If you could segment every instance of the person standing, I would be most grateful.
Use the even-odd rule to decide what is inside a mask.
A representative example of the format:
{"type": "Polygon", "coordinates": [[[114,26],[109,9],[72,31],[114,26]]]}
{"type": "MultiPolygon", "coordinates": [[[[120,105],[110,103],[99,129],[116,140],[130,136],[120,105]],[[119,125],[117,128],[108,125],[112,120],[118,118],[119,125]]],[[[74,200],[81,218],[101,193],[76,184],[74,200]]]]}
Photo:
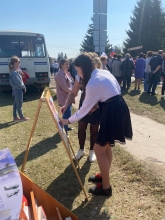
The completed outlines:
{"type": "Polygon", "coordinates": [[[133,71],[135,68],[135,66],[132,60],[130,60],[130,55],[128,52],[125,56],[125,58],[122,63],[121,68],[121,73],[123,81],[123,89],[129,89],[131,85],[131,78],[133,71]]]}
{"type": "Polygon", "coordinates": [[[121,85],[122,79],[121,73],[121,69],[122,61],[121,62],[122,55],[119,54],[117,57],[117,59],[113,61],[112,68],[112,73],[115,77],[117,80],[119,84],[120,85],[121,85]]]}
{"type": "Polygon", "coordinates": [[[23,91],[24,93],[26,92],[26,88],[23,82],[22,77],[20,71],[20,61],[18,57],[16,56],[12,56],[10,60],[8,67],[9,65],[10,79],[10,84],[12,88],[12,93],[14,97],[13,112],[13,121],[26,121],[31,119],[26,117],[25,117],[22,111],[23,95],[23,91]],[[18,116],[19,114],[19,118],[18,116]]]}
{"type": "Polygon", "coordinates": [[[56,75],[56,73],[57,73],[59,69],[59,65],[57,61],[55,60],[53,65],[54,67],[54,75],[56,75]]]}
{"type": "Polygon", "coordinates": [[[112,190],[109,178],[109,171],[111,166],[112,158],[112,151],[111,147],[115,145],[115,141],[125,145],[125,138],[132,139],[133,134],[129,110],[124,100],[121,95],[121,90],[119,85],[117,81],[114,76],[105,70],[100,70],[95,68],[93,61],[89,55],[85,53],[78,56],[75,60],[74,64],[77,71],[79,77],[83,79],[83,89],[85,92],[85,98],[80,109],[73,115],[67,120],[61,119],[64,126],[65,125],[76,122],[78,121],[91,111],[91,110],[100,100],[101,104],[101,115],[99,132],[97,138],[94,148],[98,163],[101,173],[99,178],[96,176],[91,176],[88,180],[94,182],[98,181],[102,183],[94,186],[89,189],[89,193],[91,193],[95,195],[112,196],[112,190]]]}
{"type": "Polygon", "coordinates": [[[102,69],[104,70],[108,70],[107,65],[106,67],[107,63],[107,57],[105,56],[104,56],[100,57],[100,58],[102,65],[102,69]]]}
{"type": "MultiPolygon", "coordinates": [[[[90,141],[89,160],[91,163],[95,161],[96,161],[96,156],[93,149],[98,133],[99,124],[100,116],[100,110],[98,106],[99,105],[97,105],[93,107],[92,111],[91,111],[79,121],[78,122],[78,137],[80,149],[78,151],[75,156],[77,160],[78,160],[85,155],[84,147],[85,147],[86,136],[86,132],[88,124],[90,124],[90,141]]],[[[69,95],[67,100],[65,104],[61,109],[62,114],[64,114],[64,113],[70,104],[74,102],[74,100],[78,93],[81,88],[82,90],[82,82],[83,80],[77,75],[71,92],[69,95]]],[[[94,62],[95,67],[99,69],[103,68],[102,67],[102,64],[99,57],[94,53],[88,53],[92,58],[94,62]]],[[[83,100],[84,99],[83,90],[81,96],[80,101],[79,108],[82,106],[83,100]]]]}
{"type": "Polygon", "coordinates": [[[150,70],[149,69],[149,64],[151,59],[153,55],[153,54],[150,50],[147,54],[148,57],[146,58],[145,65],[144,81],[144,91],[147,92],[148,88],[148,82],[150,70]]]}
{"type": "Polygon", "coordinates": [[[139,57],[136,61],[135,68],[135,88],[134,88],[136,91],[137,87],[138,84],[138,90],[140,90],[140,86],[143,76],[144,78],[145,63],[145,59],[144,61],[143,56],[144,56],[142,52],[141,54],[140,52],[139,57]]]}
{"type": "Polygon", "coordinates": [[[161,73],[162,64],[163,62],[163,51],[161,50],[159,50],[157,56],[154,57],[150,60],[149,65],[149,70],[152,75],[151,78],[150,82],[148,87],[147,94],[156,95],[155,91],[158,84],[161,73]],[[152,88],[152,92],[151,90],[152,88]]]}
{"type": "MultiPolygon", "coordinates": [[[[64,106],[69,94],[72,90],[72,83],[73,81],[68,72],[69,66],[69,61],[66,59],[61,59],[59,65],[60,68],[58,72],[55,77],[56,88],[57,98],[58,103],[60,107],[64,106]]],[[[71,115],[71,111],[72,105],[71,103],[67,108],[63,116],[64,119],[68,119],[71,115]]],[[[66,133],[71,129],[66,126],[68,125],[64,126],[66,133]]]]}
{"type": "Polygon", "coordinates": [[[161,93],[161,97],[165,97],[164,93],[165,89],[165,55],[163,55],[163,59],[162,70],[162,74],[161,74],[163,82],[161,93]]]}

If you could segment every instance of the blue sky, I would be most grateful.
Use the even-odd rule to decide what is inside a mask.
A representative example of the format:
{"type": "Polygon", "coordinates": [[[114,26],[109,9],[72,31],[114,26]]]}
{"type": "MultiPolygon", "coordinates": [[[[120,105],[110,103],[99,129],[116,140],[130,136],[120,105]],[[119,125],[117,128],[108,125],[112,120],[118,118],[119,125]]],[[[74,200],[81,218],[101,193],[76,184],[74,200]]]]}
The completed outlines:
{"type": "MultiPolygon", "coordinates": [[[[69,58],[74,57],[79,53],[80,43],[81,43],[91,21],[90,19],[93,14],[93,0],[43,0],[0,0],[1,6],[1,19],[0,30],[25,30],[44,34],[46,40],[48,52],[51,57],[57,57],[58,52],[66,53],[69,58]]],[[[108,16],[107,20],[108,28],[107,30],[109,37],[110,44],[123,46],[121,45],[126,36],[125,30],[129,29],[129,23],[131,15],[137,0],[108,0],[108,16]]],[[[163,6],[165,6],[165,0],[163,0],[163,6]]]]}

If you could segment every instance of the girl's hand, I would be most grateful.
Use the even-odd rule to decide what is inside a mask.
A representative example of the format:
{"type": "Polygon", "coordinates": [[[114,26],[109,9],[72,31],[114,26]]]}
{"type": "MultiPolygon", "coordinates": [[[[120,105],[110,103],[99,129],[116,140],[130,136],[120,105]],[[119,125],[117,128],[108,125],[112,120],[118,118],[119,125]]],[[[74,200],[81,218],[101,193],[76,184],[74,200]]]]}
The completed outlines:
{"type": "Polygon", "coordinates": [[[88,114],[91,114],[99,108],[99,105],[97,103],[90,111],[88,114]]]}
{"type": "Polygon", "coordinates": [[[64,125],[68,125],[68,119],[61,119],[62,124],[64,125]]]}
{"type": "Polygon", "coordinates": [[[67,110],[65,106],[62,106],[60,109],[61,113],[64,114],[66,110],[67,110]]]}

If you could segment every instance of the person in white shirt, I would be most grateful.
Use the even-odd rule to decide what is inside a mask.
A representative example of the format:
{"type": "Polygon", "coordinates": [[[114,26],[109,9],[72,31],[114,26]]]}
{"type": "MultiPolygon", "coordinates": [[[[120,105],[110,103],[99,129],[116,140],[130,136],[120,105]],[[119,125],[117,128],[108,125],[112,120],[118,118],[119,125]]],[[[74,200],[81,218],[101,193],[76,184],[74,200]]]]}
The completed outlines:
{"type": "Polygon", "coordinates": [[[112,158],[112,151],[110,146],[114,146],[116,141],[122,144],[125,144],[125,139],[127,138],[131,140],[133,135],[130,114],[127,105],[121,95],[121,90],[119,85],[117,81],[114,76],[105,70],[99,70],[95,68],[94,63],[91,57],[86,53],[78,56],[75,60],[74,64],[78,74],[83,80],[83,91],[85,91],[85,98],[80,109],[73,115],[68,119],[61,119],[64,126],[69,123],[73,123],[78,121],[82,118],[100,101],[101,103],[101,113],[100,126],[98,135],[94,149],[97,159],[101,174],[89,177],[89,181],[96,182],[101,182],[101,183],[89,189],[89,192],[96,195],[112,196],[112,190],[109,179],[109,172],[111,164],[112,158]]]}
{"type": "Polygon", "coordinates": [[[57,61],[54,61],[54,65],[53,63],[54,69],[54,73],[56,76],[56,72],[57,73],[59,69],[59,65],[57,61]]]}
{"type": "MultiPolygon", "coordinates": [[[[80,149],[78,151],[75,156],[77,160],[78,160],[85,155],[84,146],[85,148],[86,135],[86,131],[89,123],[90,125],[90,145],[89,156],[88,158],[91,163],[97,160],[93,149],[98,133],[99,124],[100,118],[100,110],[98,105],[96,105],[89,114],[89,111],[82,119],[78,121],[78,137],[80,149]]],[[[73,86],[72,90],[68,96],[68,98],[65,104],[61,109],[62,114],[64,114],[67,108],[74,102],[75,98],[77,95],[82,86],[82,80],[79,75],[76,75],[75,81],[73,86]]],[[[88,53],[93,59],[94,60],[94,64],[97,68],[101,69],[102,65],[100,59],[97,54],[93,53],[88,53]]],[[[82,106],[83,100],[84,99],[83,90],[81,96],[80,101],[79,108],[82,106]]]]}

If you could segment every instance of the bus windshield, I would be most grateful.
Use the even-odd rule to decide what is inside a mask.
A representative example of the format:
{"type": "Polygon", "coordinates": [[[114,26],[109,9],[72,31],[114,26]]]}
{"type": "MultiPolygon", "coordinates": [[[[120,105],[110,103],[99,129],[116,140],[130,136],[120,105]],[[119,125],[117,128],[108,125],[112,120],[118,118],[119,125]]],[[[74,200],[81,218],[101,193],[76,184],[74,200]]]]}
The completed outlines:
{"type": "Polygon", "coordinates": [[[19,57],[45,57],[46,55],[45,50],[45,46],[43,37],[39,36],[12,36],[0,35],[0,58],[9,58],[15,55],[19,57]]]}

